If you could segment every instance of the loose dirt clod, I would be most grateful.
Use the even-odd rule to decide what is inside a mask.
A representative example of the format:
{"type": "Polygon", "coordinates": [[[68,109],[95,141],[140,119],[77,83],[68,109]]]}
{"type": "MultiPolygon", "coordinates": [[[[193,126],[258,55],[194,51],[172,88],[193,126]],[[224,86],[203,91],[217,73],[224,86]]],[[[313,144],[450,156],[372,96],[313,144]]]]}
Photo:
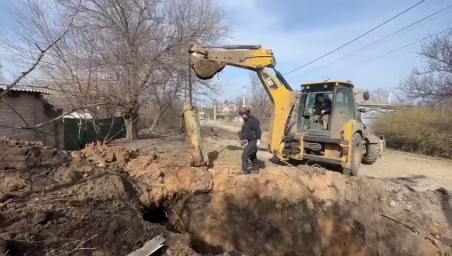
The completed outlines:
{"type": "Polygon", "coordinates": [[[218,62],[202,59],[198,59],[193,63],[193,68],[197,77],[204,80],[208,80],[212,78],[216,74],[220,72],[224,69],[225,65],[218,62]]]}
{"type": "Polygon", "coordinates": [[[67,152],[44,148],[40,145],[1,137],[0,142],[0,230],[0,256],[7,251],[11,255],[57,255],[75,250],[82,255],[126,255],[160,234],[166,239],[166,255],[233,255],[238,251],[253,255],[414,255],[451,255],[450,201],[448,192],[443,190],[417,193],[400,186],[391,190],[380,185],[380,181],[357,177],[350,178],[318,168],[307,168],[267,167],[257,175],[239,176],[231,174],[227,166],[217,162],[214,169],[194,168],[183,165],[184,155],[165,154],[147,155],[117,147],[93,144],[78,152],[67,152]],[[392,201],[396,202],[395,208],[388,205],[392,201]]]}

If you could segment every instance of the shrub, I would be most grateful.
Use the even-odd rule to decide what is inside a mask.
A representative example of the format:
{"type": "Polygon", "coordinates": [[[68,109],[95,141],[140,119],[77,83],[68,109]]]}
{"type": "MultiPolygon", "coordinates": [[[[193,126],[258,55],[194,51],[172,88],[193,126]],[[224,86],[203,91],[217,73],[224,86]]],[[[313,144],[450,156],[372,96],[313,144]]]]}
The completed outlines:
{"type": "Polygon", "coordinates": [[[388,147],[400,150],[419,153],[427,155],[452,158],[452,110],[445,108],[423,107],[414,107],[412,108],[397,110],[393,112],[387,113],[380,119],[375,121],[372,126],[376,134],[381,134],[385,136],[386,142],[388,147]]]}

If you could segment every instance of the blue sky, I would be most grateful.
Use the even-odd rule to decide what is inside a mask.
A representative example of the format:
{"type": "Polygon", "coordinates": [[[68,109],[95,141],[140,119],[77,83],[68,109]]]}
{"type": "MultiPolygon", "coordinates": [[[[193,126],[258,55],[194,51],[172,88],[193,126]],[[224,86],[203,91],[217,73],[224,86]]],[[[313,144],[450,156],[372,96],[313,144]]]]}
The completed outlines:
{"type": "MultiPolygon", "coordinates": [[[[286,0],[282,1],[268,0],[226,0],[219,2],[225,9],[235,29],[231,39],[225,42],[231,44],[260,44],[265,48],[273,49],[277,60],[277,69],[284,73],[309,62],[360,35],[420,1],[421,0],[286,0]]],[[[395,88],[399,83],[401,76],[408,74],[413,67],[423,65],[423,61],[416,54],[422,44],[415,45],[363,64],[363,62],[443,30],[452,24],[452,7],[447,9],[417,25],[418,27],[395,38],[329,64],[325,65],[334,60],[384,37],[416,21],[447,7],[452,4],[452,0],[427,0],[418,6],[368,35],[332,54],[304,68],[288,74],[286,78],[293,88],[299,88],[300,83],[330,79],[335,80],[352,80],[358,88],[395,88]]],[[[241,86],[249,84],[248,71],[227,66],[220,75],[220,80],[225,86],[219,100],[232,99],[242,92],[241,86]]],[[[0,25],[11,28],[12,18],[4,6],[7,0],[0,0],[0,25]]],[[[5,67],[5,74],[13,71],[14,67],[5,60],[5,53],[0,50],[0,61],[5,67]]]]}
{"type": "MultiPolygon", "coordinates": [[[[226,0],[223,4],[236,26],[236,30],[230,43],[237,44],[260,44],[265,48],[272,49],[276,57],[278,70],[283,74],[313,60],[355,38],[417,3],[419,0],[287,0],[283,1],[265,0],[226,0]]],[[[443,30],[452,24],[452,7],[451,7],[416,25],[399,33],[404,34],[373,47],[326,65],[328,63],[387,36],[404,27],[452,4],[451,0],[427,0],[394,20],[362,38],[330,55],[303,68],[285,76],[293,88],[298,88],[301,83],[330,79],[335,80],[352,80],[356,87],[371,89],[396,87],[399,83],[401,76],[408,74],[414,66],[422,66],[424,61],[415,54],[420,49],[421,43],[360,65],[360,63],[426,37],[443,30]]],[[[220,80],[226,84],[222,98],[233,98],[241,93],[240,87],[249,84],[247,71],[227,66],[220,75],[220,80]]]]}

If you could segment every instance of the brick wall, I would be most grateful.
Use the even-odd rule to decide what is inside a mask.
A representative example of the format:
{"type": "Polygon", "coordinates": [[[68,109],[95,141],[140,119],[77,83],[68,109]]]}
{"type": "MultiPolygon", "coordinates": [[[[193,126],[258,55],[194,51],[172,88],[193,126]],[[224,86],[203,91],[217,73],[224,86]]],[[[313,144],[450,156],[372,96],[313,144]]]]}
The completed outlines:
{"type": "MultiPolygon", "coordinates": [[[[11,128],[5,128],[4,126],[10,127],[25,126],[24,121],[12,110],[4,103],[0,101],[0,123],[3,127],[0,127],[0,136],[6,136],[29,141],[41,141],[46,145],[52,147],[62,148],[64,144],[63,137],[63,127],[60,122],[57,122],[46,125],[36,130],[37,131],[11,128]]],[[[29,125],[33,126],[48,121],[62,112],[60,111],[55,111],[43,100],[41,95],[35,93],[21,92],[13,92],[11,96],[5,96],[4,100],[16,110],[29,125]]]]}

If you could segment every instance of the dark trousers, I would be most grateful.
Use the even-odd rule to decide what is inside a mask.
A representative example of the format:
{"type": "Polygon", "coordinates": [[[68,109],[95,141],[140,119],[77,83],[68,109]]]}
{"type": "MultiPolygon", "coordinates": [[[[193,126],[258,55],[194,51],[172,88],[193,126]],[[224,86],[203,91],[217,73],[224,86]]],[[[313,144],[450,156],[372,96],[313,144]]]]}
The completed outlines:
{"type": "Polygon", "coordinates": [[[253,169],[255,169],[258,167],[257,164],[257,140],[249,140],[247,145],[244,148],[242,152],[242,171],[247,172],[247,168],[248,160],[252,160],[251,161],[253,165],[253,169]]]}

